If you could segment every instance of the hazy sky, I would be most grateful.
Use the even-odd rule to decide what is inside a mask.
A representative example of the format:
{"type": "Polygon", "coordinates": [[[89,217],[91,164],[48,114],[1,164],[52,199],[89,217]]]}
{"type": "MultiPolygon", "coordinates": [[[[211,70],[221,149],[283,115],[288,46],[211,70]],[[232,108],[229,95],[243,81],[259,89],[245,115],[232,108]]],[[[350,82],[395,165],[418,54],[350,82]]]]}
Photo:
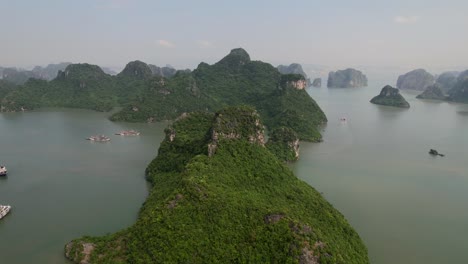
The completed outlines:
{"type": "Polygon", "coordinates": [[[280,0],[237,0],[233,1],[213,0],[164,0],[0,0],[0,65],[25,67],[65,61],[78,62],[87,62],[104,66],[123,67],[127,62],[137,59],[157,65],[171,64],[177,68],[194,68],[201,61],[213,63],[219,60],[233,48],[242,47],[248,51],[252,59],[266,61],[275,65],[293,62],[334,66],[353,66],[366,65],[420,67],[455,67],[468,65],[468,1],[448,0],[444,1],[424,0],[394,0],[390,1],[368,0],[280,0]]]}

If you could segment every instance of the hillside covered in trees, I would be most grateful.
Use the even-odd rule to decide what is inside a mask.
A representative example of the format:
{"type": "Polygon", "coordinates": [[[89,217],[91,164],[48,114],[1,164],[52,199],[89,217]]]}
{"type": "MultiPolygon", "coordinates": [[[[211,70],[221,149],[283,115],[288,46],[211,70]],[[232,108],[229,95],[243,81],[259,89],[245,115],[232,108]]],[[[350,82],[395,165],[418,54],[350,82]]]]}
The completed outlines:
{"type": "Polygon", "coordinates": [[[2,111],[25,111],[43,107],[68,107],[92,109],[99,111],[108,111],[115,107],[122,107],[122,110],[110,117],[114,121],[149,122],[174,119],[184,112],[201,111],[216,111],[226,106],[249,105],[257,109],[268,127],[272,129],[284,126],[293,129],[302,140],[321,141],[321,136],[316,127],[327,121],[324,113],[304,89],[305,78],[298,74],[281,75],[273,65],[259,61],[251,61],[248,53],[241,48],[233,50],[225,57],[212,66],[202,62],[194,71],[177,71],[171,78],[166,78],[154,72],[146,63],[135,61],[128,63],[123,71],[115,76],[108,75],[96,65],[84,64],[70,64],[51,81],[30,79],[23,85],[5,95],[1,102],[2,111]]]}
{"type": "Polygon", "coordinates": [[[366,248],[358,235],[341,214],[335,209],[313,188],[296,178],[290,170],[266,148],[263,126],[259,115],[252,107],[228,107],[214,114],[206,113],[192,113],[183,115],[165,131],[166,137],[161,144],[157,156],[146,169],[147,179],[153,184],[150,194],[140,211],[136,223],[123,231],[102,237],[85,237],[72,241],[65,246],[66,257],[77,263],[157,263],[360,263],[369,263],[366,248]]]}

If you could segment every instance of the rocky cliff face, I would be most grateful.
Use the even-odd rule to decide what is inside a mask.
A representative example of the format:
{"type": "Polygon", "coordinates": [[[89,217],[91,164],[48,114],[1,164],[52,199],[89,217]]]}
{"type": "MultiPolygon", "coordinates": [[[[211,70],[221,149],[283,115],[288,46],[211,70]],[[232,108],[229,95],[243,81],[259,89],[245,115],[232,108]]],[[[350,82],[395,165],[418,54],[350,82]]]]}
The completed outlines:
{"type": "Polygon", "coordinates": [[[435,80],[433,76],[429,73],[423,69],[416,69],[398,77],[397,84],[397,88],[402,89],[420,90],[421,91],[425,90],[428,86],[434,84],[435,80]]]}
{"type": "Polygon", "coordinates": [[[292,129],[285,127],[281,127],[274,130],[270,133],[270,137],[266,145],[267,148],[281,160],[284,161],[289,162],[298,160],[299,156],[299,139],[296,133],[292,129]]]}
{"type": "Polygon", "coordinates": [[[306,82],[306,86],[307,88],[310,84],[310,80],[307,75],[304,71],[301,65],[297,63],[293,63],[288,66],[284,65],[280,65],[277,67],[278,71],[282,74],[299,74],[303,76],[306,82]]]}
{"type": "Polygon", "coordinates": [[[224,140],[243,139],[247,139],[250,143],[264,146],[265,142],[264,131],[264,127],[260,120],[260,116],[253,108],[247,107],[230,107],[216,113],[211,132],[211,141],[208,146],[208,156],[212,157],[215,153],[220,141],[224,140]]]}
{"type": "Polygon", "coordinates": [[[344,88],[363,87],[367,86],[368,82],[367,77],[360,71],[350,68],[343,70],[339,70],[335,72],[330,72],[328,78],[327,87],[332,88],[344,88]]]}
{"type": "Polygon", "coordinates": [[[307,82],[303,76],[299,74],[286,74],[281,76],[280,85],[284,90],[288,87],[293,88],[298,90],[302,90],[308,87],[308,83],[307,82]]]}
{"type": "Polygon", "coordinates": [[[443,100],[447,99],[447,96],[445,96],[443,90],[442,92],[441,86],[437,83],[432,85],[431,85],[426,88],[423,93],[419,94],[416,98],[421,99],[443,100]]]}
{"type": "Polygon", "coordinates": [[[379,95],[371,99],[371,103],[382,105],[397,107],[405,108],[409,108],[410,106],[409,104],[399,92],[399,90],[390,86],[391,85],[386,85],[388,86],[383,87],[379,95]]]}
{"type": "Polygon", "coordinates": [[[312,83],[313,88],[314,87],[318,87],[317,88],[321,87],[322,83],[322,79],[320,78],[315,78],[312,83]]]}

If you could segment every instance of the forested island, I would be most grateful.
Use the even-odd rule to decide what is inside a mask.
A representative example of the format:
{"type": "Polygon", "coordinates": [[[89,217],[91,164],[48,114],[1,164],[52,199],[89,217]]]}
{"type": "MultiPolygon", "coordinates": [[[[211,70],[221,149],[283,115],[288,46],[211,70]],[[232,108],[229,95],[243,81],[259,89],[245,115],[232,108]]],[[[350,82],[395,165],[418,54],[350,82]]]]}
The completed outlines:
{"type": "Polygon", "coordinates": [[[409,108],[411,106],[399,92],[399,89],[391,87],[390,85],[386,85],[386,86],[382,88],[380,94],[374,97],[370,100],[371,103],[395,107],[405,108],[409,108]]]}
{"type": "MultiPolygon", "coordinates": [[[[166,130],[166,136],[160,146],[157,156],[146,169],[147,179],[153,185],[149,196],[140,211],[136,223],[123,231],[102,237],[85,237],[74,240],[65,246],[66,257],[77,263],[277,263],[369,263],[367,250],[359,236],[340,213],[335,209],[312,187],[296,178],[286,166],[265,147],[265,137],[261,117],[252,107],[227,107],[215,113],[192,113],[183,115],[166,130]]],[[[291,136],[290,131],[282,130],[274,137],[291,136]]]]}
{"type": "Polygon", "coordinates": [[[328,120],[320,108],[304,89],[307,85],[306,79],[301,74],[282,74],[272,65],[259,61],[251,61],[249,54],[244,50],[239,48],[233,50],[217,63],[211,65],[201,62],[194,71],[183,70],[174,72],[168,68],[164,70],[152,67],[141,61],[134,61],[127,64],[124,70],[115,76],[107,75],[99,66],[88,64],[70,64],[51,81],[30,78],[26,83],[7,93],[1,99],[1,111],[26,111],[42,107],[68,107],[92,109],[99,111],[108,111],[115,107],[122,107],[122,110],[111,117],[112,121],[151,122],[165,120],[172,120],[184,113],[196,111],[205,111],[214,112],[226,106],[243,104],[252,106],[257,109],[268,128],[272,130],[281,127],[292,128],[301,140],[320,141],[321,137],[317,127],[328,120]]]}

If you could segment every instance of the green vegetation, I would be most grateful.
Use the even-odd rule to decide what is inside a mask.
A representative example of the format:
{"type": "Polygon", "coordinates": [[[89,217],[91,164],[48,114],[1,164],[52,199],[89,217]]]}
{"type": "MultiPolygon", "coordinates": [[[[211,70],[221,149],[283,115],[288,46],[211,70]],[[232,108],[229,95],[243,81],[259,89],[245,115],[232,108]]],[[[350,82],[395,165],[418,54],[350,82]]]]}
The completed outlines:
{"type": "Polygon", "coordinates": [[[293,128],[302,140],[321,141],[321,136],[316,127],[326,122],[326,117],[314,100],[305,91],[294,87],[290,82],[306,80],[299,74],[282,75],[272,65],[258,61],[251,61],[247,52],[242,49],[234,49],[225,57],[213,65],[202,63],[193,71],[179,71],[169,79],[154,75],[148,65],[139,61],[130,62],[121,73],[116,76],[105,74],[98,66],[86,64],[72,64],[58,74],[57,78],[49,82],[31,79],[22,86],[7,95],[1,103],[6,111],[18,111],[23,108],[29,110],[41,107],[71,107],[107,111],[117,106],[121,106],[122,110],[111,117],[112,121],[149,122],[174,119],[185,112],[202,111],[215,112],[227,106],[249,105],[255,107],[270,129],[284,126],[293,128]]]}
{"type": "Polygon", "coordinates": [[[182,116],[166,132],[166,138],[161,144],[158,155],[146,169],[147,177],[153,187],[139,214],[138,219],[134,225],[123,231],[103,237],[84,237],[73,241],[65,247],[67,255],[77,263],[87,257],[93,263],[307,263],[369,263],[366,249],[358,235],[339,212],[335,209],[313,188],[296,178],[288,168],[263,146],[261,141],[252,141],[252,138],[262,138],[262,126],[257,113],[249,107],[223,109],[215,115],[204,113],[194,113],[182,116]],[[214,155],[208,156],[208,145],[215,142],[217,147],[214,155]],[[84,245],[92,250],[86,255],[83,249],[84,245]]]}
{"type": "Polygon", "coordinates": [[[14,90],[16,86],[12,83],[0,79],[0,101],[9,93],[14,90]]]}
{"type": "Polygon", "coordinates": [[[266,145],[267,148],[278,158],[283,161],[289,162],[298,160],[299,154],[299,138],[297,134],[292,129],[285,127],[281,127],[274,130],[270,133],[270,137],[266,145]]]}
{"type": "Polygon", "coordinates": [[[386,85],[386,86],[382,88],[380,94],[371,99],[370,102],[375,104],[404,108],[409,108],[410,106],[409,104],[399,92],[399,89],[391,87],[390,85],[386,85]]]}

